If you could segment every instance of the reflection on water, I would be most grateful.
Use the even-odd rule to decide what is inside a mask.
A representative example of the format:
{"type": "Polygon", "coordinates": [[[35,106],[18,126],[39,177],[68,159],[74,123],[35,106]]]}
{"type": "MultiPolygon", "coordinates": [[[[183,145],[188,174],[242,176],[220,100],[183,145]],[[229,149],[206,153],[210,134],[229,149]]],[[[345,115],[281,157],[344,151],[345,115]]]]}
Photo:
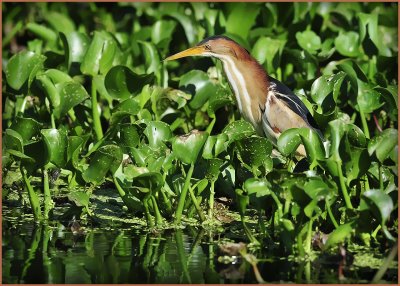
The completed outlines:
{"type": "MultiPolygon", "coordinates": [[[[218,262],[218,246],[212,241],[212,237],[203,230],[188,228],[184,231],[168,231],[158,234],[140,233],[134,230],[87,229],[79,235],[73,235],[68,224],[49,227],[18,221],[11,221],[3,218],[3,283],[97,283],[253,283],[257,283],[251,266],[246,263],[222,264],[218,262]]],[[[297,264],[286,259],[270,259],[266,262],[258,263],[262,277],[268,282],[323,283],[339,283],[337,264],[317,264],[313,263],[297,264]]],[[[369,282],[376,271],[352,273],[348,268],[344,274],[358,279],[344,282],[369,282]]]]}

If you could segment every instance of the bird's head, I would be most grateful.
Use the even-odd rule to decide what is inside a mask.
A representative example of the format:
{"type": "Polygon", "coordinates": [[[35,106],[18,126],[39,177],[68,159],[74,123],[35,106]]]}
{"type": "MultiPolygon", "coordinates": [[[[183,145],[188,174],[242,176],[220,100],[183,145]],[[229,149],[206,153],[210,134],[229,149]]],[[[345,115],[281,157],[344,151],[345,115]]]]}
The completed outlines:
{"type": "Polygon", "coordinates": [[[238,58],[244,55],[248,55],[248,52],[233,40],[225,36],[213,36],[203,40],[195,46],[166,58],[165,61],[168,61],[190,56],[205,56],[219,58],[221,59],[225,57],[233,58],[238,58]]]}

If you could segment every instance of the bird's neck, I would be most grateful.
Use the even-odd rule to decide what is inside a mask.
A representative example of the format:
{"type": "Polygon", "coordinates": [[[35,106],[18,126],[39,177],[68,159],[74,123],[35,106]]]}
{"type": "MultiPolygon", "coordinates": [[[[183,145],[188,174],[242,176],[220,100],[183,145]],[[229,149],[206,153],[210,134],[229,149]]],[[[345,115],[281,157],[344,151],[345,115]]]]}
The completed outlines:
{"type": "Polygon", "coordinates": [[[222,61],[225,73],[236,98],[237,104],[240,112],[245,119],[251,123],[259,134],[263,134],[262,123],[262,113],[265,108],[266,99],[267,97],[269,84],[267,75],[263,68],[251,56],[247,59],[238,59],[221,55],[220,60],[222,61]]]}

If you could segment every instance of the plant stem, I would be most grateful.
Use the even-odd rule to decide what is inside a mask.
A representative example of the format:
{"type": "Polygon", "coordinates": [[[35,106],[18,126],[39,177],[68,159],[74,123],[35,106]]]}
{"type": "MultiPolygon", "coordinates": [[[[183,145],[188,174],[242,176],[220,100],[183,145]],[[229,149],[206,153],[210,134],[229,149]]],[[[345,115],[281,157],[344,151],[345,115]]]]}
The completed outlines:
{"type": "Polygon", "coordinates": [[[249,239],[251,243],[259,244],[258,240],[254,237],[250,230],[247,226],[244,220],[244,215],[241,215],[241,219],[243,227],[247,236],[249,239]]]}
{"type": "Polygon", "coordinates": [[[389,254],[384,260],[381,266],[374,276],[372,280],[372,283],[379,283],[383,276],[386,272],[390,265],[390,262],[395,259],[396,255],[398,251],[398,244],[394,245],[389,254]]]}
{"type": "Polygon", "coordinates": [[[353,209],[349,195],[344,181],[344,178],[340,162],[336,161],[339,174],[339,179],[343,195],[346,205],[347,208],[352,209],[353,209]]]}
{"type": "Polygon", "coordinates": [[[45,166],[43,168],[43,175],[44,195],[44,219],[46,219],[46,221],[49,217],[49,213],[53,206],[53,202],[51,196],[49,185],[48,168],[49,167],[45,166]]]}
{"type": "Polygon", "coordinates": [[[215,193],[214,186],[215,188],[215,181],[212,180],[210,183],[210,190],[209,205],[209,209],[208,213],[209,219],[212,219],[213,217],[214,199],[215,193]]]}
{"type": "Polygon", "coordinates": [[[143,203],[145,210],[146,217],[148,225],[150,228],[154,227],[154,221],[153,223],[152,218],[150,214],[149,209],[148,202],[149,198],[145,198],[143,201],[143,203]]]}
{"type": "Polygon", "coordinates": [[[311,249],[312,231],[313,219],[312,217],[309,221],[307,233],[305,244],[305,252],[308,254],[310,254],[311,249]]]}
{"type": "Polygon", "coordinates": [[[53,129],[56,129],[55,119],[53,113],[51,113],[51,125],[53,129]]]}
{"type": "Polygon", "coordinates": [[[364,112],[363,112],[360,107],[360,116],[363,128],[363,131],[366,137],[367,138],[369,139],[370,138],[370,134],[369,131],[368,126],[364,112]]]}
{"type": "Polygon", "coordinates": [[[216,122],[216,118],[215,116],[209,124],[206,130],[206,133],[207,131],[210,135],[211,133],[213,128],[216,122]]]}
{"type": "Polygon", "coordinates": [[[92,104],[92,112],[93,122],[93,126],[96,136],[97,141],[101,139],[103,137],[103,133],[101,125],[100,116],[98,109],[97,94],[95,85],[93,79],[92,81],[91,92],[92,92],[91,96],[92,104]]]}
{"type": "Polygon", "coordinates": [[[20,168],[22,176],[28,191],[28,195],[35,220],[42,220],[43,218],[40,207],[39,197],[38,196],[32,187],[30,183],[30,181],[26,173],[26,170],[22,167],[20,168]]]}
{"type": "Polygon", "coordinates": [[[206,219],[204,213],[203,213],[195,195],[192,188],[189,185],[189,188],[188,188],[190,196],[197,212],[200,218],[201,222],[205,221],[206,219]]]}
{"type": "Polygon", "coordinates": [[[332,222],[336,229],[339,226],[334,216],[333,215],[333,214],[330,207],[329,202],[326,201],[326,208],[328,212],[328,214],[332,222]]]}
{"type": "Polygon", "coordinates": [[[283,217],[282,204],[279,200],[275,193],[271,192],[271,195],[273,199],[277,205],[278,209],[278,213],[279,217],[278,220],[279,220],[283,217]]]}
{"type": "Polygon", "coordinates": [[[382,165],[383,164],[379,163],[379,183],[380,189],[383,193],[384,190],[383,179],[382,170],[383,172],[382,168],[382,165]]]}
{"type": "Polygon", "coordinates": [[[190,166],[190,168],[186,176],[186,177],[182,191],[180,195],[177,209],[175,215],[175,222],[176,224],[180,224],[182,215],[183,209],[185,202],[185,198],[186,198],[190,182],[193,172],[194,168],[194,164],[193,162],[190,166]]]}
{"type": "Polygon", "coordinates": [[[154,211],[155,213],[156,225],[162,225],[162,221],[163,222],[161,214],[158,207],[157,202],[154,196],[151,196],[151,198],[153,205],[154,211]]]}

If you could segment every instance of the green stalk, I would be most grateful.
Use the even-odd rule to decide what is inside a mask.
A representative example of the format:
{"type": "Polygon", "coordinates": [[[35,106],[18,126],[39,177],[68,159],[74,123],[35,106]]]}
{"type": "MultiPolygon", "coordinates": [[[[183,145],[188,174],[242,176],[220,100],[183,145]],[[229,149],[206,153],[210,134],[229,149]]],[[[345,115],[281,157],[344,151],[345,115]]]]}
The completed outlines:
{"type": "Polygon", "coordinates": [[[20,168],[22,176],[28,191],[28,195],[30,202],[31,207],[34,215],[34,218],[37,220],[42,220],[43,218],[40,207],[39,197],[33,189],[30,183],[30,181],[26,173],[26,170],[22,167],[20,168]]]}
{"type": "Polygon", "coordinates": [[[279,220],[283,217],[282,204],[279,200],[275,193],[271,192],[271,195],[276,204],[277,204],[279,217],[278,220],[279,220]]]}
{"type": "Polygon", "coordinates": [[[213,217],[213,212],[214,202],[215,192],[214,188],[215,184],[215,181],[211,181],[210,184],[211,185],[210,188],[209,206],[209,210],[208,213],[209,219],[212,219],[213,217]]]}
{"type": "Polygon", "coordinates": [[[152,218],[150,214],[149,209],[148,202],[149,198],[145,198],[143,202],[144,207],[145,209],[145,213],[148,225],[150,228],[154,227],[154,221],[153,223],[152,218]]]}
{"type": "Polygon", "coordinates": [[[336,229],[339,226],[334,216],[333,215],[332,211],[330,207],[329,202],[326,201],[326,208],[328,212],[328,214],[332,222],[336,229]]]}
{"type": "Polygon", "coordinates": [[[50,211],[53,207],[53,202],[51,196],[49,185],[48,168],[47,166],[44,166],[43,171],[43,175],[44,195],[44,219],[48,220],[50,211]]]}
{"type": "Polygon", "coordinates": [[[379,163],[379,183],[380,189],[383,193],[384,189],[383,181],[382,170],[383,172],[382,168],[382,165],[383,164],[379,163]]]}
{"type": "Polygon", "coordinates": [[[370,139],[370,135],[369,131],[368,126],[364,112],[363,112],[360,107],[360,116],[362,124],[364,135],[365,133],[366,138],[370,139]]]}
{"type": "Polygon", "coordinates": [[[156,225],[162,225],[162,221],[163,222],[161,214],[158,207],[157,202],[154,196],[151,196],[151,200],[153,204],[154,211],[155,213],[156,225]]]}
{"type": "Polygon", "coordinates": [[[56,129],[55,119],[54,116],[53,111],[51,114],[51,125],[53,129],[56,129]]]}
{"type": "Polygon", "coordinates": [[[312,235],[312,231],[313,219],[311,218],[309,222],[305,244],[305,252],[309,254],[310,254],[311,248],[312,235]]]}
{"type": "Polygon", "coordinates": [[[188,188],[190,196],[197,212],[200,218],[201,222],[205,221],[206,219],[204,213],[203,213],[195,195],[192,188],[189,185],[189,188],[188,188]]]}
{"type": "Polygon", "coordinates": [[[186,176],[186,177],[182,191],[180,195],[180,196],[177,209],[175,215],[175,224],[180,224],[182,215],[183,209],[185,202],[185,198],[186,198],[190,182],[193,172],[194,168],[194,164],[193,162],[190,166],[190,168],[186,176]]]}
{"type": "Polygon", "coordinates": [[[163,190],[164,189],[161,189],[161,193],[163,200],[164,203],[166,207],[166,211],[169,213],[172,213],[172,206],[170,201],[163,190]]]}
{"type": "Polygon", "coordinates": [[[92,81],[92,85],[91,89],[92,95],[91,93],[92,107],[93,127],[93,128],[95,132],[97,141],[98,141],[103,137],[103,133],[101,125],[100,116],[98,109],[97,94],[95,85],[93,79],[92,81]]]}
{"type": "Polygon", "coordinates": [[[398,251],[398,245],[396,244],[391,250],[389,254],[384,260],[381,266],[374,276],[371,282],[374,283],[379,283],[382,278],[386,272],[390,265],[390,264],[395,258],[398,251]]]}
{"type": "Polygon", "coordinates": [[[213,128],[216,122],[216,118],[215,116],[209,124],[206,130],[206,133],[207,131],[210,135],[211,133],[213,128]]]}
{"type": "Polygon", "coordinates": [[[241,219],[243,227],[248,238],[249,238],[250,242],[256,244],[260,244],[258,240],[254,237],[250,230],[247,226],[244,220],[244,215],[241,215],[241,219]]]}
{"type": "Polygon", "coordinates": [[[337,166],[339,174],[339,179],[343,195],[346,205],[347,208],[352,209],[353,209],[349,195],[344,181],[344,178],[341,166],[339,162],[337,160],[337,166]]]}

